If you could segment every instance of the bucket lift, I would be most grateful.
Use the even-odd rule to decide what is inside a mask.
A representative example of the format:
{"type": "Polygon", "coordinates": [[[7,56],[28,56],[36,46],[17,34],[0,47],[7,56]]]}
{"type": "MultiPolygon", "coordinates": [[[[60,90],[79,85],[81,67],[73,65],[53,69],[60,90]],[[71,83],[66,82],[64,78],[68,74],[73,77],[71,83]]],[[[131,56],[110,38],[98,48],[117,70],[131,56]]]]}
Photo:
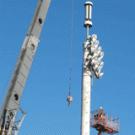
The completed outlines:
{"type": "Polygon", "coordinates": [[[107,113],[104,113],[104,117],[103,115],[99,116],[98,114],[98,110],[94,110],[96,111],[92,111],[91,113],[90,126],[94,128],[98,131],[99,131],[98,135],[101,135],[105,133],[111,134],[118,133],[119,131],[119,118],[107,113]]]}

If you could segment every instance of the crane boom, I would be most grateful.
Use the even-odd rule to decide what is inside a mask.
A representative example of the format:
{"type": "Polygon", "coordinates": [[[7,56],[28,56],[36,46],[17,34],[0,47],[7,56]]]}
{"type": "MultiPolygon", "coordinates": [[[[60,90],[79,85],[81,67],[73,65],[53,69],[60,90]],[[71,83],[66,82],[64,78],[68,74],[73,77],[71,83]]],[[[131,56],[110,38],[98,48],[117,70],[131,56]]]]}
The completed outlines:
{"type": "Polygon", "coordinates": [[[0,112],[0,135],[17,135],[18,132],[22,122],[26,114],[20,107],[20,102],[24,89],[28,76],[37,48],[40,41],[39,42],[39,37],[45,20],[47,13],[51,0],[39,0],[37,7],[35,11],[34,16],[27,35],[24,40],[19,57],[14,70],[9,86],[7,90],[6,95],[3,102],[0,112]],[[16,114],[18,110],[22,110],[21,111],[24,115],[24,116],[16,126],[15,121],[16,114]]]}

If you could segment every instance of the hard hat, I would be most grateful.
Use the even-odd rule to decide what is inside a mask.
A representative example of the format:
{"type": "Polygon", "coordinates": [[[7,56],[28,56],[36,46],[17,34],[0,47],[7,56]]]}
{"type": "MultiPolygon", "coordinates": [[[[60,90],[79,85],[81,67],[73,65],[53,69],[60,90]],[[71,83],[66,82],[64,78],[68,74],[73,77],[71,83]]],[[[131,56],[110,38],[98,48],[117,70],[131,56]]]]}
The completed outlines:
{"type": "Polygon", "coordinates": [[[100,109],[103,109],[101,106],[100,109]]]}

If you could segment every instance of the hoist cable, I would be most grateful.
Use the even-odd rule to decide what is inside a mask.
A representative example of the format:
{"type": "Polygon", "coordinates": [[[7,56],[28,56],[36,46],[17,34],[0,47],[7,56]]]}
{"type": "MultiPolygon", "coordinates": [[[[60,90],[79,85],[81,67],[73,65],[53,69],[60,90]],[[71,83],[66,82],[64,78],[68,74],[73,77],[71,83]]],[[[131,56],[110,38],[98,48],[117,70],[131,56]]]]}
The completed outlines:
{"type": "Polygon", "coordinates": [[[72,65],[72,51],[73,37],[73,9],[74,5],[73,4],[73,0],[72,1],[72,18],[71,31],[71,45],[70,58],[70,79],[69,90],[69,94],[71,94],[71,79],[72,65]]]}

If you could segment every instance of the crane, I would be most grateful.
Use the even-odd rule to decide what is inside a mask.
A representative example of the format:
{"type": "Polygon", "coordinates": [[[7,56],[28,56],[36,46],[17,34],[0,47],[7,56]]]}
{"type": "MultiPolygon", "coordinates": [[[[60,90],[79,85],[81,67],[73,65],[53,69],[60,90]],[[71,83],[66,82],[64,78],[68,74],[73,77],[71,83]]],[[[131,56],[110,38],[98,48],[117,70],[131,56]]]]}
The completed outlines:
{"type": "Polygon", "coordinates": [[[39,37],[41,33],[43,26],[48,10],[51,0],[39,0],[29,29],[27,36],[26,36],[22,45],[21,51],[14,70],[13,74],[6,93],[0,112],[0,135],[17,135],[20,127],[26,115],[26,112],[23,111],[20,106],[20,102],[24,89],[29,73],[35,54],[39,43],[40,42],[39,37]],[[17,111],[19,111],[20,110],[24,116],[16,123],[16,119],[17,111]]]}

